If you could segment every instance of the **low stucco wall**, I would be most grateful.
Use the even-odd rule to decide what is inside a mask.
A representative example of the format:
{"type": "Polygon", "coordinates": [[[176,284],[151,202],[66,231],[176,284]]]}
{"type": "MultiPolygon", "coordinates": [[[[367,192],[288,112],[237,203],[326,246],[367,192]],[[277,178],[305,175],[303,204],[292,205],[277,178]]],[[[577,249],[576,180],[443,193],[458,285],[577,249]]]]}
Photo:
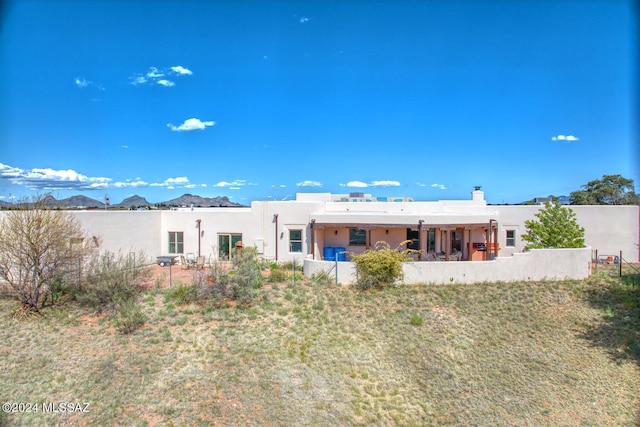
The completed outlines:
{"type": "MultiPolygon", "coordinates": [[[[577,249],[535,249],[525,253],[517,253],[509,257],[499,257],[492,261],[459,261],[409,262],[402,264],[405,276],[403,283],[408,284],[415,284],[426,283],[437,284],[494,282],[533,281],[547,279],[553,280],[574,279],[582,279],[588,277],[591,273],[591,248],[581,248],[577,249]]],[[[322,271],[327,272],[330,276],[335,277],[337,264],[338,282],[344,284],[352,283],[355,279],[355,265],[350,262],[340,262],[320,261],[305,259],[304,264],[304,275],[309,277],[322,271]]]]}

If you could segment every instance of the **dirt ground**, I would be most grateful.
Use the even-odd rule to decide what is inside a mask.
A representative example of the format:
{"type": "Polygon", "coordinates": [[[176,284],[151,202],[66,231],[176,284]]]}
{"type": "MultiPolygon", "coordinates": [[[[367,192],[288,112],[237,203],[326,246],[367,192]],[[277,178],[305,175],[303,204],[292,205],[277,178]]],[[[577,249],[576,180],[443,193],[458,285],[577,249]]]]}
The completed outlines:
{"type": "Polygon", "coordinates": [[[159,286],[162,288],[166,288],[170,287],[170,279],[175,285],[176,281],[180,281],[183,283],[191,283],[193,274],[200,271],[208,272],[208,267],[201,269],[191,268],[187,269],[180,265],[174,265],[170,267],[167,266],[163,267],[159,265],[155,265],[152,267],[153,273],[152,277],[148,284],[150,286],[156,286],[156,279],[163,279],[159,286]]]}

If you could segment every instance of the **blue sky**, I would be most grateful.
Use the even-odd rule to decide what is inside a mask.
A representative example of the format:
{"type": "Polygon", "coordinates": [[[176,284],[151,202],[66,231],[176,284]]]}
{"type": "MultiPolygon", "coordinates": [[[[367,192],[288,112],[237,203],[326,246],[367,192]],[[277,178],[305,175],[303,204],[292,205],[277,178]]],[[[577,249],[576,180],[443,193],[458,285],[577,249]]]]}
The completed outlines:
{"type": "Polygon", "coordinates": [[[410,196],[417,200],[467,199],[476,184],[482,186],[489,203],[515,203],[551,194],[564,195],[605,174],[622,174],[640,187],[639,152],[637,148],[637,13],[635,2],[619,0],[516,1],[496,0],[262,1],[19,0],[2,2],[0,46],[0,200],[6,201],[51,192],[57,199],[79,194],[116,203],[135,193],[157,203],[188,193],[209,197],[226,196],[238,203],[295,198],[295,192],[369,193],[378,196],[410,196]]]}

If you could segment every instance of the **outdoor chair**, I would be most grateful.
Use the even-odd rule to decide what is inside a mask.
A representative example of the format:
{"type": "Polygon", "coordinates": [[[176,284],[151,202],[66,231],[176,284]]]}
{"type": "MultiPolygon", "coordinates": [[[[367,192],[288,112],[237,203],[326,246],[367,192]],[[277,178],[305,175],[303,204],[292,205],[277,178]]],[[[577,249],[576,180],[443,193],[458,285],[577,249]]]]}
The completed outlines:
{"type": "Polygon", "coordinates": [[[198,256],[196,259],[195,267],[204,269],[205,265],[205,257],[203,256],[198,256]]]}
{"type": "Polygon", "coordinates": [[[186,256],[187,265],[190,267],[194,267],[196,262],[196,257],[194,253],[187,253],[186,256]]]}
{"type": "Polygon", "coordinates": [[[180,255],[180,260],[181,268],[184,269],[188,269],[189,267],[187,263],[186,259],[184,255],[180,255]]]}

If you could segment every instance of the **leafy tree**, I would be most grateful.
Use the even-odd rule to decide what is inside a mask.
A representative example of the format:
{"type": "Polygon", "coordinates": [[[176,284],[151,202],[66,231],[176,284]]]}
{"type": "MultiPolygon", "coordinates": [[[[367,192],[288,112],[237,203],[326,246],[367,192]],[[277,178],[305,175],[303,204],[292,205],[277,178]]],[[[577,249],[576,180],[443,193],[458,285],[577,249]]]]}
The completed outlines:
{"type": "Polygon", "coordinates": [[[535,214],[538,220],[529,220],[525,221],[526,233],[521,236],[523,240],[530,243],[525,246],[525,250],[536,248],[577,248],[584,247],[584,228],[579,225],[576,219],[575,213],[569,208],[563,206],[557,202],[551,203],[547,202],[541,210],[535,214]]]}
{"type": "MultiPolygon", "coordinates": [[[[383,241],[377,241],[373,250],[368,250],[361,254],[352,256],[352,261],[355,265],[356,271],[356,286],[362,290],[367,290],[373,288],[383,288],[394,284],[403,279],[402,263],[412,259],[407,255],[418,251],[407,249],[400,252],[399,247],[395,249],[391,249],[388,243],[383,241]]],[[[407,243],[405,240],[400,246],[407,243]]]]}
{"type": "Polygon", "coordinates": [[[599,204],[612,205],[632,205],[640,203],[640,198],[635,192],[633,180],[625,178],[620,175],[603,175],[602,179],[591,181],[581,187],[585,189],[570,193],[570,203],[573,205],[586,205],[590,204],[595,205],[599,204]]]}
{"type": "Polygon", "coordinates": [[[7,282],[10,290],[28,310],[38,311],[52,292],[62,282],[71,280],[72,273],[77,273],[78,265],[84,263],[85,257],[96,247],[83,230],[78,221],[63,211],[47,209],[44,197],[35,197],[31,203],[21,203],[13,210],[6,212],[0,221],[0,278],[7,282]]]}

